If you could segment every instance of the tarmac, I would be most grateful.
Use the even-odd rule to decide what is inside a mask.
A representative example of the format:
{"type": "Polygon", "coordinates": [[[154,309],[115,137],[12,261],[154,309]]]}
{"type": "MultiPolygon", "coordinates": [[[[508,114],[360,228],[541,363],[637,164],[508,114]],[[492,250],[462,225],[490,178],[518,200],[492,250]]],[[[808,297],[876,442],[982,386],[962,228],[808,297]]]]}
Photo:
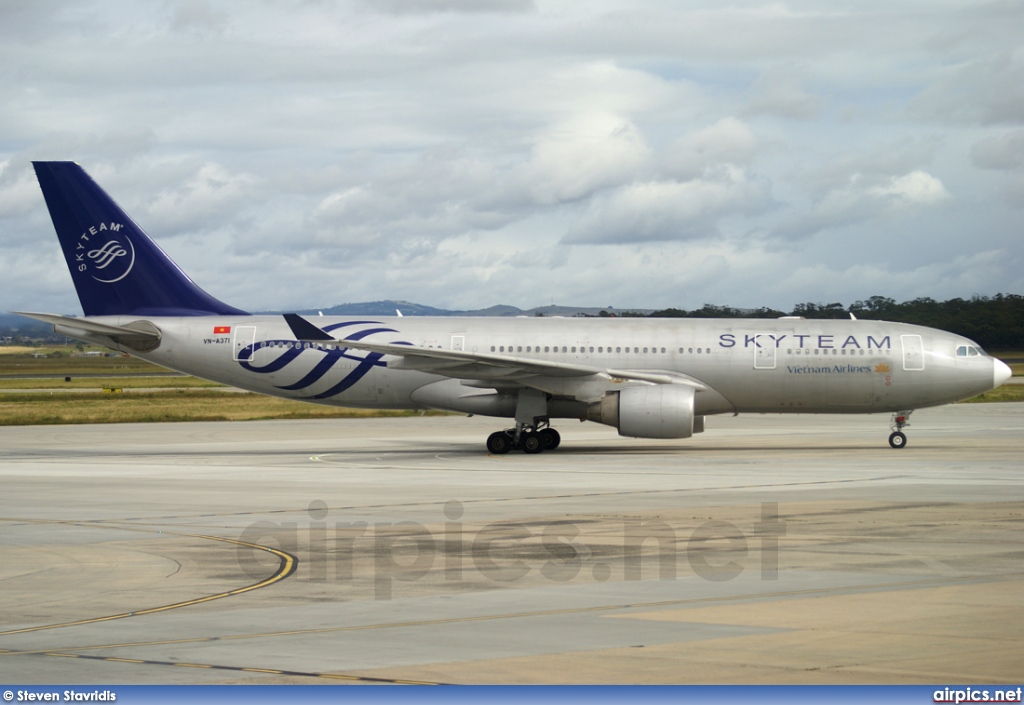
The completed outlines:
{"type": "Polygon", "coordinates": [[[1024,403],[958,405],[915,411],[904,450],[887,446],[888,416],[744,416],[707,419],[707,432],[680,442],[625,439],[608,427],[563,420],[561,448],[537,455],[488,456],[483,441],[502,422],[486,418],[436,417],[0,428],[0,682],[30,684],[268,683],[779,683],[1020,683],[1024,658],[1024,403]]]}

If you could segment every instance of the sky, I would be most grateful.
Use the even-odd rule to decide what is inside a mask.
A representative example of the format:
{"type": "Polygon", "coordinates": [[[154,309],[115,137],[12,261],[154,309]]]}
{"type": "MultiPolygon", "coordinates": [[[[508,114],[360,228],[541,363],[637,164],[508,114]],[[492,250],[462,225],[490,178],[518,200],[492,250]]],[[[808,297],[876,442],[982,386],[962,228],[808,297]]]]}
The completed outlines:
{"type": "Polygon", "coordinates": [[[394,298],[449,309],[559,304],[627,308],[771,307],[787,311],[801,302],[849,304],[876,295],[905,300],[1024,292],[1024,1],[937,0],[711,1],[379,0],[107,1],[0,0],[0,310],[81,312],[30,164],[32,160],[74,160],[83,166],[203,289],[245,310],[289,310],[394,298]]]}

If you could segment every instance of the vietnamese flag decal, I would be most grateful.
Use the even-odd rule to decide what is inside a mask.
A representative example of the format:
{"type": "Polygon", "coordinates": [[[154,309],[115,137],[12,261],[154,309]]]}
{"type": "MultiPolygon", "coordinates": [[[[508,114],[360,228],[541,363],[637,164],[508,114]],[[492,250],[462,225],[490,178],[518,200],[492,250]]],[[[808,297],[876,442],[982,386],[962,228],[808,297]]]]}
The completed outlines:
{"type": "Polygon", "coordinates": [[[213,330],[213,334],[230,334],[231,330],[231,326],[215,326],[213,330]]]}

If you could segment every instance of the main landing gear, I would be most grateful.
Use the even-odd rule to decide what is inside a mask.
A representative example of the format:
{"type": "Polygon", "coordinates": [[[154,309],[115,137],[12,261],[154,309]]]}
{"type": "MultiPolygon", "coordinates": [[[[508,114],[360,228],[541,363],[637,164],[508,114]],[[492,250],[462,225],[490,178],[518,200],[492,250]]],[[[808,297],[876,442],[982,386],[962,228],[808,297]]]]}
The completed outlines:
{"type": "Polygon", "coordinates": [[[486,445],[489,452],[496,455],[504,454],[514,449],[521,450],[530,455],[557,448],[560,443],[560,434],[549,425],[547,395],[538,389],[524,388],[518,391],[515,415],[515,424],[513,428],[493,433],[488,437],[486,445]]]}
{"type": "Polygon", "coordinates": [[[534,454],[549,450],[553,450],[559,446],[561,438],[559,433],[549,426],[539,429],[535,426],[521,426],[517,424],[517,427],[493,433],[488,437],[486,444],[489,452],[496,455],[504,454],[514,449],[523,451],[528,454],[534,454]]]}
{"type": "Polygon", "coordinates": [[[892,430],[888,440],[891,447],[895,449],[900,449],[904,448],[907,442],[907,436],[901,431],[904,427],[910,425],[908,419],[914,411],[910,410],[908,411],[902,411],[894,413],[890,427],[892,430]]]}

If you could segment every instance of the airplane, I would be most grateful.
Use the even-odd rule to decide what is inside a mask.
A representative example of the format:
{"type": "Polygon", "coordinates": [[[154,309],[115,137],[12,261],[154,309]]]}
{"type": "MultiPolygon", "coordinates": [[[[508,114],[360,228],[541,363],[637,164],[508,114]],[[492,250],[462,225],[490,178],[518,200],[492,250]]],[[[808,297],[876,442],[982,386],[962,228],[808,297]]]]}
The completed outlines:
{"type": "Polygon", "coordinates": [[[324,405],[381,409],[437,410],[512,419],[512,426],[494,431],[485,441],[488,452],[497,456],[516,449],[531,454],[554,450],[562,442],[552,420],[577,419],[613,426],[621,436],[656,439],[684,439],[704,431],[706,415],[748,413],[829,414],[891,413],[889,445],[897,450],[906,446],[904,429],[913,410],[955,402],[998,387],[1012,375],[1010,368],[961,335],[921,326],[873,320],[729,319],[419,317],[254,315],[224,303],[200,289],[77,163],[33,162],[37,177],[83,309],[84,317],[28,312],[19,314],[53,324],[56,333],[123,352],[173,370],[258,393],[324,405]]]}

